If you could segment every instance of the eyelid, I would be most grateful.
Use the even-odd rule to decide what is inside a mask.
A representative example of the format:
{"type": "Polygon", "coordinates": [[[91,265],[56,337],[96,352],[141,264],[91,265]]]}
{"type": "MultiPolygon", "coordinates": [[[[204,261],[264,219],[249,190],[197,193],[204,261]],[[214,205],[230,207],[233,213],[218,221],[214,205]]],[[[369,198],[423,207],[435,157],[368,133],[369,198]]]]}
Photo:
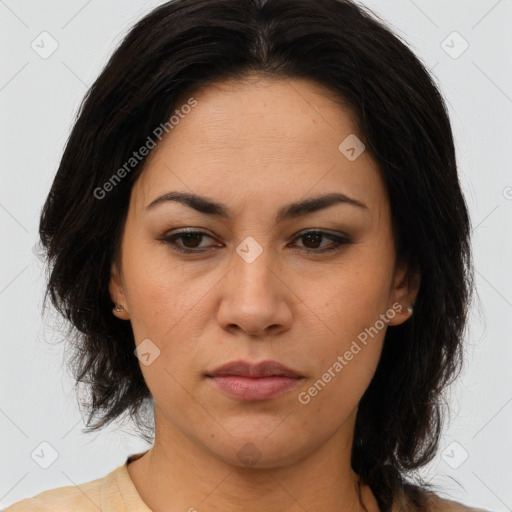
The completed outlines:
{"type": "Polygon", "coordinates": [[[311,233],[319,233],[325,238],[331,240],[335,247],[329,247],[322,249],[300,249],[300,252],[304,252],[312,254],[316,253],[320,255],[332,252],[333,253],[341,249],[342,246],[351,244],[353,239],[344,233],[336,232],[320,228],[309,228],[299,232],[291,241],[295,241],[311,233]]]}
{"type": "Polygon", "coordinates": [[[191,228],[184,228],[174,233],[168,232],[162,236],[155,238],[168,246],[171,246],[171,250],[180,253],[191,254],[198,254],[205,253],[208,248],[191,249],[181,248],[176,246],[174,241],[185,235],[190,234],[195,234],[214,239],[215,237],[211,235],[202,229],[190,227],[191,228]]]}
{"type": "MultiPolygon", "coordinates": [[[[338,251],[344,246],[352,243],[351,237],[344,233],[336,232],[321,228],[308,228],[298,232],[292,239],[292,243],[310,234],[318,234],[332,242],[327,247],[315,249],[299,248],[297,250],[303,253],[320,255],[325,254],[334,253],[338,251]]],[[[188,234],[198,235],[214,239],[216,238],[200,228],[184,228],[172,234],[167,233],[161,237],[157,237],[158,240],[169,246],[173,251],[184,254],[197,255],[206,253],[209,248],[218,248],[220,245],[202,248],[190,249],[179,247],[176,245],[175,241],[188,234]]]]}

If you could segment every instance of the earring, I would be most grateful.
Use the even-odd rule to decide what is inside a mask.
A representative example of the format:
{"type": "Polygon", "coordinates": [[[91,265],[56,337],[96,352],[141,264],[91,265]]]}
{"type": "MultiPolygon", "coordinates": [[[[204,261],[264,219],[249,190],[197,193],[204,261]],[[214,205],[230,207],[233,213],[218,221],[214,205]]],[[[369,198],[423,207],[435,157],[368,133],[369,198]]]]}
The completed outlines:
{"type": "Polygon", "coordinates": [[[117,305],[117,303],[114,309],[116,312],[120,312],[124,310],[124,307],[121,305],[117,305]]]}
{"type": "Polygon", "coordinates": [[[407,308],[408,311],[411,315],[413,312],[413,308],[414,307],[410,306],[408,307],[407,308]]]}

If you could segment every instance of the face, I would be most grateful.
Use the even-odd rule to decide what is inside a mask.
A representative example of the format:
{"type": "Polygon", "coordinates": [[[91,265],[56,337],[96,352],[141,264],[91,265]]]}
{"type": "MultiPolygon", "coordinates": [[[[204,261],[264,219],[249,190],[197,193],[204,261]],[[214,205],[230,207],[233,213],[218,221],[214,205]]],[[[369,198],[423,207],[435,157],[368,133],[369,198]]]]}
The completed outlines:
{"type": "Polygon", "coordinates": [[[353,138],[361,137],[349,112],[326,90],[306,80],[272,80],[254,77],[245,81],[231,81],[209,86],[192,96],[196,102],[148,156],[144,170],[133,187],[122,242],[120,260],[114,265],[109,289],[114,302],[125,307],[116,315],[131,322],[141,358],[140,367],[155,401],[156,439],[183,437],[213,456],[233,464],[271,467],[300,460],[340,432],[347,441],[352,434],[357,405],[370,382],[379,361],[386,329],[410,318],[406,308],[414,302],[415,290],[404,284],[405,268],[395,267],[395,251],[388,198],[375,161],[353,138]],[[291,376],[246,377],[214,371],[226,363],[242,361],[251,364],[274,360],[295,373],[291,376]],[[203,199],[190,204],[163,196],[170,193],[195,194],[203,199]],[[315,198],[338,193],[338,200],[310,202],[315,198]],[[288,206],[303,201],[303,207],[288,206]]]}

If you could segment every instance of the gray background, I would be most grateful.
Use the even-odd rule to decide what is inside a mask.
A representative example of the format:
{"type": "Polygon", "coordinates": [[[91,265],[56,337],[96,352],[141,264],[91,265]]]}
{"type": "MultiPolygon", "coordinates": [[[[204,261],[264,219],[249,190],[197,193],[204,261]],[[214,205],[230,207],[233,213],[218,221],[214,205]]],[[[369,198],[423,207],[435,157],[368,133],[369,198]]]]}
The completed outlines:
{"type": "MultiPolygon", "coordinates": [[[[160,1],[124,0],[56,1],[0,0],[0,156],[0,220],[2,247],[0,253],[1,377],[0,398],[0,508],[50,488],[83,483],[101,477],[124,462],[126,455],[148,448],[132,434],[129,425],[116,425],[98,434],[82,435],[83,422],[75,402],[71,380],[63,367],[60,321],[51,313],[41,316],[44,269],[34,254],[40,210],[55,174],[64,145],[82,97],[130,26],[160,1]],[[53,450],[42,442],[49,443],[58,456],[46,470],[40,466],[51,463],[53,450]],[[53,44],[59,47],[48,56],[53,44]]],[[[465,372],[448,396],[453,414],[436,459],[420,473],[435,484],[442,495],[494,511],[512,511],[512,383],[510,365],[512,350],[508,321],[512,315],[511,235],[512,231],[512,190],[511,153],[512,73],[510,64],[512,0],[374,0],[363,2],[394,27],[437,78],[449,106],[456,142],[462,183],[471,211],[477,287],[480,302],[473,307],[467,339],[468,355],[465,372]]]]}

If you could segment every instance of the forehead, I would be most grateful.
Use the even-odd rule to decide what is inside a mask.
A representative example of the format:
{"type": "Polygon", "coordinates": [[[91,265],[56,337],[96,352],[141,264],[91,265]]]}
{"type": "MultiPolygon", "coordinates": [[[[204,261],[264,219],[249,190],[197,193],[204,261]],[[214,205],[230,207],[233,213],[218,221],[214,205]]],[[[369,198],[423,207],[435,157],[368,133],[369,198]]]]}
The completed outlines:
{"type": "Polygon", "coordinates": [[[351,161],[339,149],[340,144],[349,137],[359,136],[352,112],[327,88],[303,79],[272,79],[252,76],[244,80],[234,80],[212,84],[184,98],[175,108],[180,113],[180,107],[193,97],[195,107],[183,109],[169,132],[149,155],[134,191],[145,207],[155,195],[176,189],[187,190],[219,198],[228,196],[262,203],[270,197],[282,196],[294,200],[307,195],[338,191],[370,203],[385,199],[383,186],[377,164],[366,150],[355,160],[351,161]]]}

